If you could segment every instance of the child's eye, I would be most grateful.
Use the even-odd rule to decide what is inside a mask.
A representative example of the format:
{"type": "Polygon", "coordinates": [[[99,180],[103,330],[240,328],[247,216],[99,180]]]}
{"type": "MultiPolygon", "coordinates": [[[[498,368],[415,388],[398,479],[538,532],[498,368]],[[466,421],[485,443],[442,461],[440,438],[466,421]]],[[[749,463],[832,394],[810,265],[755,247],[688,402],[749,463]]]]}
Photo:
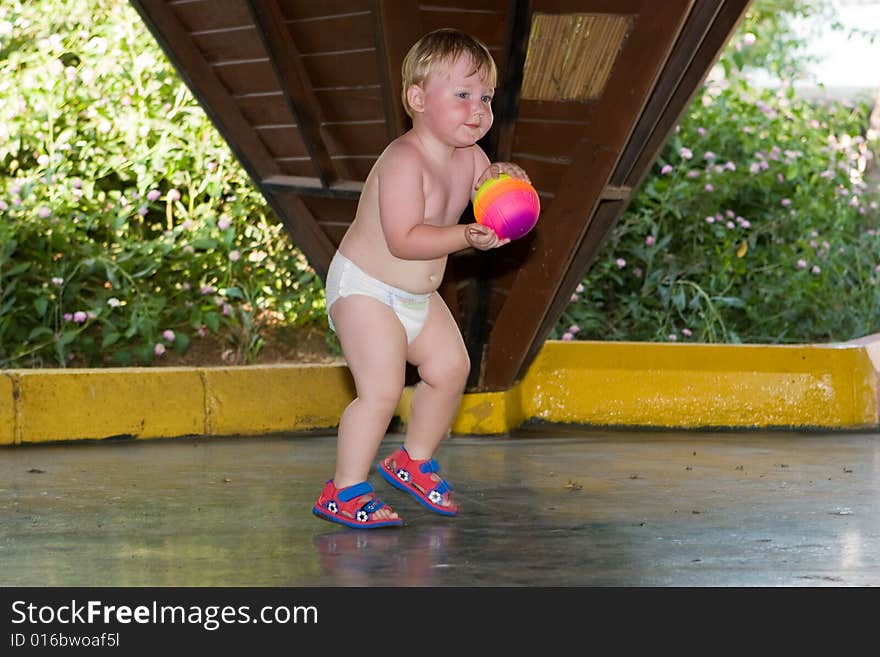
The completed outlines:
{"type": "Polygon", "coordinates": [[[488,95],[485,95],[481,97],[482,102],[487,103],[487,104],[492,102],[493,97],[488,95]]]}
{"type": "Polygon", "coordinates": [[[469,96],[468,92],[458,92],[456,95],[461,98],[465,99],[469,96]]]}

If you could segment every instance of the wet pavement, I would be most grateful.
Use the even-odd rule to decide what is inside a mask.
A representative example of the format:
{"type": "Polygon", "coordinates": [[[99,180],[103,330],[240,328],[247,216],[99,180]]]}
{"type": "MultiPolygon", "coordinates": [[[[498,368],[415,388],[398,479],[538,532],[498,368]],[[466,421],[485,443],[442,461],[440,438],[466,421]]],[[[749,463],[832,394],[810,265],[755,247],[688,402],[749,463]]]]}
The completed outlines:
{"type": "MultiPolygon", "coordinates": [[[[639,587],[872,586],[880,584],[880,435],[873,433],[626,432],[557,427],[529,427],[505,438],[455,436],[447,440],[436,455],[464,510],[461,516],[449,519],[432,514],[372,473],[370,479],[381,496],[406,518],[407,526],[398,529],[350,530],[315,518],[310,510],[324,480],[332,474],[336,438],[332,434],[74,443],[0,449],[0,586],[264,586],[268,587],[405,586],[592,586],[639,587]]],[[[384,456],[403,441],[399,434],[389,434],[379,451],[384,456]]]]}

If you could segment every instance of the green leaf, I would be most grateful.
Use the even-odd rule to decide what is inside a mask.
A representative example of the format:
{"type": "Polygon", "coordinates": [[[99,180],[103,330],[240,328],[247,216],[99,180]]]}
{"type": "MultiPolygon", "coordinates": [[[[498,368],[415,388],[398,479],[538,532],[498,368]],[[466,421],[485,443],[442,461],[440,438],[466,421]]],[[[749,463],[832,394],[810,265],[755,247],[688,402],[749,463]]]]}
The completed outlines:
{"type": "Polygon", "coordinates": [[[15,276],[22,273],[31,267],[31,262],[24,262],[11,267],[7,272],[3,275],[7,277],[15,276]]]}
{"type": "Polygon", "coordinates": [[[52,330],[47,327],[43,326],[37,326],[31,330],[28,336],[27,340],[28,342],[36,340],[44,337],[47,338],[51,337],[53,334],[52,330]]]}
{"type": "Polygon", "coordinates": [[[190,345],[190,339],[188,335],[182,332],[178,332],[175,334],[174,347],[177,352],[182,355],[186,353],[190,345]]]}
{"type": "Polygon", "coordinates": [[[34,300],[33,304],[36,311],[38,317],[43,318],[46,314],[48,306],[49,299],[45,297],[41,297],[34,300]]]}
{"type": "Polygon", "coordinates": [[[240,288],[236,287],[230,287],[223,290],[226,297],[232,298],[243,299],[244,296],[240,288]]]}
{"type": "Polygon", "coordinates": [[[120,333],[114,331],[105,333],[102,341],[102,347],[105,348],[117,342],[121,337],[120,333]]]}
{"type": "Polygon", "coordinates": [[[196,239],[191,242],[193,248],[203,250],[208,250],[216,248],[218,246],[218,242],[212,238],[202,237],[196,239]]]}
{"type": "Polygon", "coordinates": [[[215,312],[207,312],[204,317],[204,323],[212,332],[216,333],[219,329],[220,320],[220,316],[215,312]]]}

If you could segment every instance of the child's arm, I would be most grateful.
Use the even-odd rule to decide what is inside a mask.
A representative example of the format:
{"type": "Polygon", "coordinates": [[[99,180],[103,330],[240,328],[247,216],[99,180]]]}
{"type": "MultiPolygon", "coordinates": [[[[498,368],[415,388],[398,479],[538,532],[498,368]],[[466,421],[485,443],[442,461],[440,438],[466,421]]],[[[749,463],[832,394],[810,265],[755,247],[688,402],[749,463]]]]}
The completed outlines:
{"type": "Polygon", "coordinates": [[[424,223],[425,209],[421,157],[405,145],[399,146],[384,162],[378,176],[380,220],[390,252],[397,258],[409,260],[429,260],[443,257],[471,246],[482,250],[499,246],[507,241],[498,239],[494,232],[481,226],[476,230],[467,230],[475,225],[436,226],[424,223]]]}

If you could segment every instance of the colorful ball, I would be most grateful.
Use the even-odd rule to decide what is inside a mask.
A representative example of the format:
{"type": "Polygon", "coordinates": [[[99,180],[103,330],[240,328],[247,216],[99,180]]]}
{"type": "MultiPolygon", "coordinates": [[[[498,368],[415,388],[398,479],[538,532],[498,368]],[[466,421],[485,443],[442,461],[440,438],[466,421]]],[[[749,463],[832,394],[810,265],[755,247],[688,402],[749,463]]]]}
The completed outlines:
{"type": "Polygon", "coordinates": [[[480,186],[473,201],[474,213],[477,222],[492,228],[500,238],[518,239],[524,236],[536,225],[540,212],[540,200],[534,187],[525,180],[512,177],[502,173],[498,178],[490,178],[480,186]]]}

